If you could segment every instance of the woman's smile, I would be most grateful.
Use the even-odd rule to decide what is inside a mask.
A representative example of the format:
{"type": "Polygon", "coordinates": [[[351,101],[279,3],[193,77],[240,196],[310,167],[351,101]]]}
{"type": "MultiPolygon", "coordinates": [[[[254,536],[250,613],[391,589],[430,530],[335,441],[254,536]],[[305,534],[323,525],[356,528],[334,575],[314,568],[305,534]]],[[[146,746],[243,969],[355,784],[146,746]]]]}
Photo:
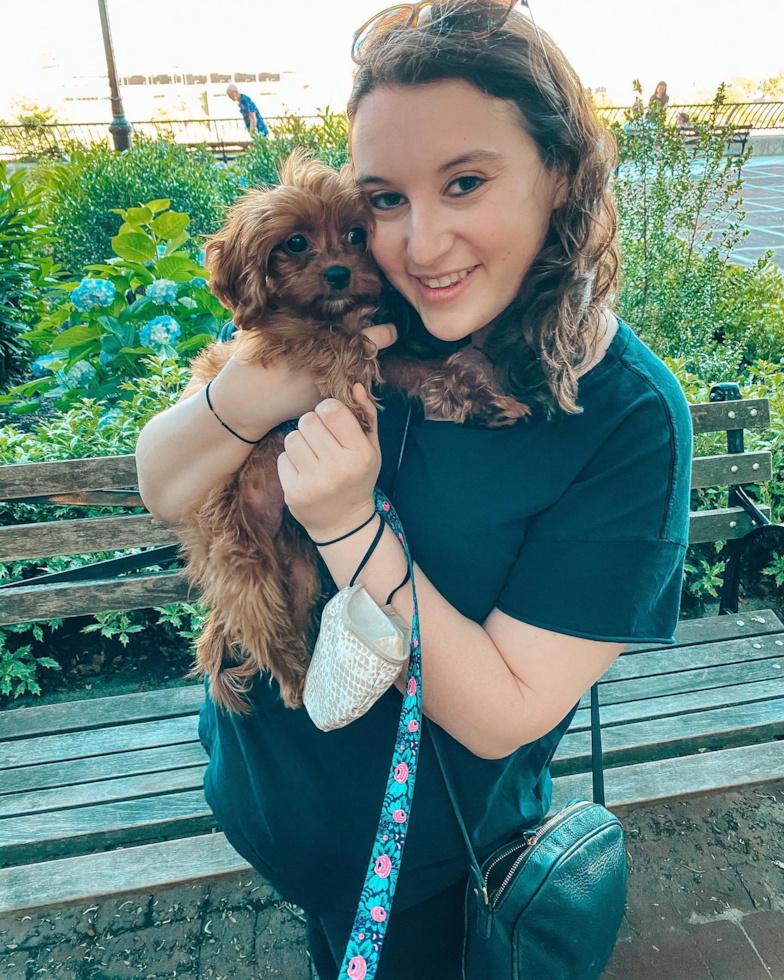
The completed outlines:
{"type": "Polygon", "coordinates": [[[426,276],[412,275],[411,278],[415,281],[420,295],[425,303],[440,304],[451,302],[464,294],[470,286],[474,272],[480,268],[477,264],[457,272],[447,273],[436,276],[426,276]]]}

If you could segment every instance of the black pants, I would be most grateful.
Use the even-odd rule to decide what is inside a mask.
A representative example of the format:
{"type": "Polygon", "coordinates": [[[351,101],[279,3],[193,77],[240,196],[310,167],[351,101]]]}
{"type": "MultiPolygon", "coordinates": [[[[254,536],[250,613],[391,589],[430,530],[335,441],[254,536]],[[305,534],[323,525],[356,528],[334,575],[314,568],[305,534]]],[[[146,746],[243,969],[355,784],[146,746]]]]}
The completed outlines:
{"type": "MultiPolygon", "coordinates": [[[[377,980],[462,980],[462,952],[464,932],[464,907],[467,876],[445,891],[417,905],[396,913],[393,905],[381,954],[377,980]]],[[[344,917],[312,917],[306,913],[307,933],[311,956],[320,980],[337,980],[355,915],[344,917]]]]}

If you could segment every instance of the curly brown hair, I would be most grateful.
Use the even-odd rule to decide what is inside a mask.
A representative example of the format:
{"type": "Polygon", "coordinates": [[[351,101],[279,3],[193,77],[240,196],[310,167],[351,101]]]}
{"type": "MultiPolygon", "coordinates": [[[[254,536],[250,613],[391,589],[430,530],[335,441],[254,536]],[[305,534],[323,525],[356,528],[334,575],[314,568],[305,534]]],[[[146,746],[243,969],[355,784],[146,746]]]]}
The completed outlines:
{"type": "Polygon", "coordinates": [[[568,177],[569,193],[565,204],[553,211],[546,241],[523,280],[516,301],[495,321],[484,347],[506,392],[529,404],[538,404],[547,416],[581,411],[576,404],[578,386],[577,369],[593,355],[604,313],[615,302],[619,256],[615,242],[617,217],[610,185],[618,159],[614,137],[599,121],[576,73],[555,43],[542,31],[546,57],[531,19],[513,10],[502,28],[488,37],[476,36],[460,20],[477,5],[470,0],[441,0],[437,17],[412,28],[395,27],[377,32],[364,42],[347,110],[350,122],[355,118],[361,99],[380,86],[425,84],[456,79],[467,81],[485,94],[516,104],[521,127],[536,143],[544,166],[568,177]]]}

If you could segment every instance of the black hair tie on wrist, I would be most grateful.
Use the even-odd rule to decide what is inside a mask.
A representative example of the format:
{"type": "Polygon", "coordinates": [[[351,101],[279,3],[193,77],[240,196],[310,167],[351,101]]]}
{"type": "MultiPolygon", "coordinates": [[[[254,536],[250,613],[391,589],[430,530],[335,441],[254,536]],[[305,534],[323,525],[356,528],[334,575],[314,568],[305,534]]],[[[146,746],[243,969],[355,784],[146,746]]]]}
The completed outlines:
{"type": "Polygon", "coordinates": [[[344,540],[356,533],[368,525],[374,518],[377,512],[375,510],[368,519],[356,528],[339,537],[326,542],[320,542],[312,541],[318,547],[325,547],[344,540]]]}
{"type": "Polygon", "coordinates": [[[216,413],[211,401],[209,393],[209,389],[212,382],[211,380],[205,387],[205,392],[207,403],[212,413],[223,427],[238,439],[247,444],[253,445],[257,445],[262,441],[264,437],[258,440],[248,439],[242,436],[225,423],[216,413]]]}

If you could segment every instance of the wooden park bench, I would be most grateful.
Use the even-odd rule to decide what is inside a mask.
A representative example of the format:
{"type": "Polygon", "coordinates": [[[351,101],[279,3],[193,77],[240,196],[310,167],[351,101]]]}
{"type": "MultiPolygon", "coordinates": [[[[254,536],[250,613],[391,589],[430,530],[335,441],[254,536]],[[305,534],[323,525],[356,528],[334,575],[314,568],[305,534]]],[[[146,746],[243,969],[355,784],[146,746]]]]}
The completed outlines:
{"type": "MultiPolygon", "coordinates": [[[[34,707],[14,708],[0,713],[0,913],[208,878],[248,868],[217,828],[201,790],[207,758],[197,737],[197,713],[204,695],[201,684],[181,688],[34,707]]],[[[675,646],[630,645],[599,684],[607,803],[611,808],[784,778],[784,623],[770,609],[737,614],[738,573],[744,546],[764,531],[769,512],[750,503],[743,486],[771,479],[771,453],[743,451],[743,430],[770,424],[766,399],[715,401],[691,407],[695,432],[727,432],[727,454],[693,459],[693,487],[731,487],[726,507],[691,514],[691,542],[731,541],[736,553],[726,576],[721,615],[680,623],[675,646]]],[[[90,567],[69,580],[58,579],[0,588],[0,625],[120,609],[136,609],[180,601],[187,593],[180,571],[141,572],[99,581],[90,567]]],[[[133,456],[0,466],[0,499],[139,507],[133,456]]],[[[0,561],[173,543],[172,530],[147,514],[134,514],[0,528],[0,561]]],[[[571,796],[591,797],[591,765],[588,699],[586,695],[553,762],[555,808],[571,796]]],[[[717,386],[711,397],[738,397],[737,386],[717,386]]]]}

